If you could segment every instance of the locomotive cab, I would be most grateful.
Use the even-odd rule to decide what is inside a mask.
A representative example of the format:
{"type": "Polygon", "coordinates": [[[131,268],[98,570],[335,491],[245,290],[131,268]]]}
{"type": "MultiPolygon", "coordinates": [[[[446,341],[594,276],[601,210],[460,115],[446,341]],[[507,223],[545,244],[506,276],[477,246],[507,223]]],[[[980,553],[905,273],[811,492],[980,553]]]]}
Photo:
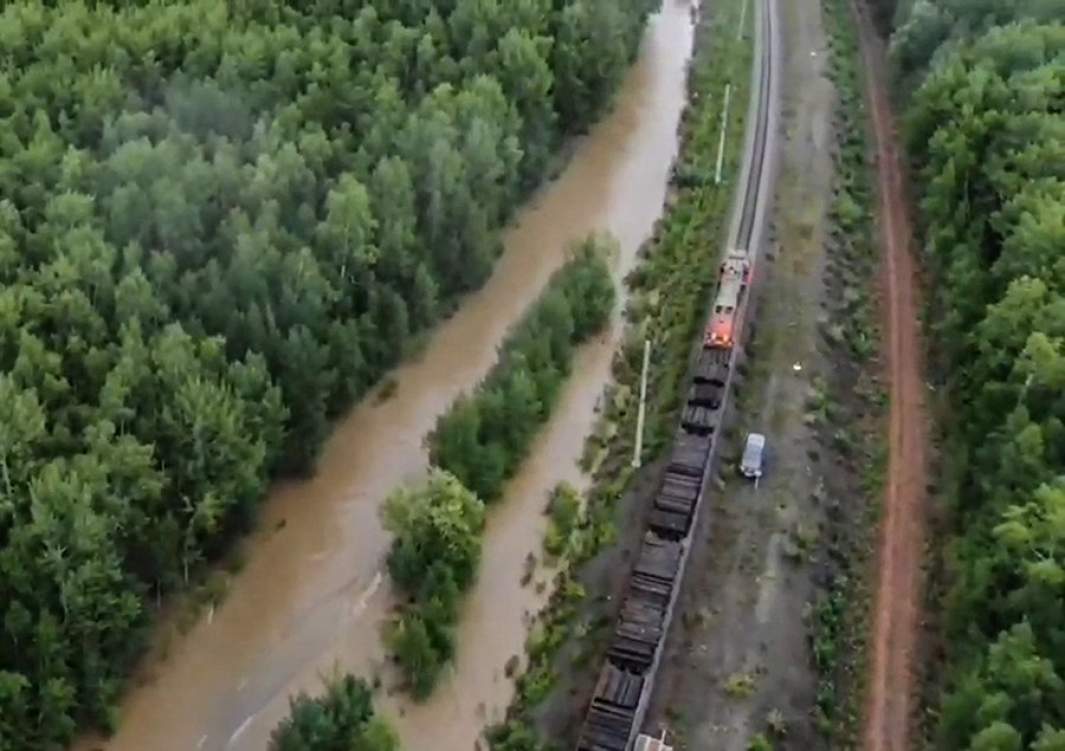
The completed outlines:
{"type": "Polygon", "coordinates": [[[704,347],[728,349],[732,347],[734,343],[737,313],[741,297],[749,282],[750,274],[750,266],[745,252],[738,250],[732,250],[720,266],[720,281],[710,322],[704,336],[704,347]]]}
{"type": "Polygon", "coordinates": [[[716,304],[703,346],[714,348],[730,348],[733,343],[733,326],[735,318],[735,306],[726,304],[716,304]]]}

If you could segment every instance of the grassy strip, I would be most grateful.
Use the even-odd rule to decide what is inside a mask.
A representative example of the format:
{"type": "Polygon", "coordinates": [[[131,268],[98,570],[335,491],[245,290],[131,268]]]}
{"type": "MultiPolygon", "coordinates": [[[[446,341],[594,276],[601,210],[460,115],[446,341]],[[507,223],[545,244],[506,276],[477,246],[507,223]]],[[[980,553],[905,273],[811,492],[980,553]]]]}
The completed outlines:
{"type": "Polygon", "coordinates": [[[614,251],[613,241],[591,236],[575,248],[573,258],[554,275],[548,287],[519,324],[511,331],[503,345],[498,362],[471,395],[463,395],[441,416],[429,438],[431,463],[454,474],[463,484],[487,502],[499,498],[504,483],[523,461],[539,427],[547,421],[561,386],[569,372],[574,348],[604,328],[616,301],[616,293],[606,260],[614,251]]]}
{"type": "MultiPolygon", "coordinates": [[[[586,594],[575,578],[577,570],[613,541],[616,504],[636,476],[631,464],[644,339],[652,341],[652,366],[648,380],[643,463],[650,461],[667,445],[677,421],[693,347],[704,322],[732,194],[733,180],[740,164],[752,55],[749,33],[736,35],[745,0],[724,0],[713,5],[714,16],[700,23],[696,38],[697,51],[689,74],[689,104],[684,114],[681,152],[674,173],[674,191],[666,214],[641,253],[641,263],[627,281],[632,294],[627,310],[627,334],[613,364],[614,383],[606,388],[603,414],[594,434],[587,441],[582,463],[594,478],[558,557],[561,564],[552,598],[541,614],[526,647],[530,666],[517,681],[517,693],[506,722],[488,730],[489,743],[494,751],[531,751],[548,747],[533,729],[533,711],[549,693],[557,677],[555,660],[564,643],[583,639],[598,629],[578,620],[578,606],[586,594]],[[725,85],[730,82],[733,86],[722,184],[714,182],[725,85]]],[[[598,656],[595,649],[582,649],[578,661],[593,665],[598,656]]],[[[545,545],[557,549],[560,533],[550,530],[545,545]]],[[[560,488],[551,507],[554,515],[559,494],[570,492],[560,488]]],[[[746,32],[752,27],[754,13],[747,14],[746,32]]]]}
{"type": "Polygon", "coordinates": [[[870,602],[868,560],[873,546],[886,463],[886,448],[883,444],[883,414],[887,399],[875,379],[875,357],[880,345],[874,282],[879,257],[874,235],[874,194],[867,157],[869,147],[860,52],[850,0],[821,0],[830,47],[829,69],[839,100],[837,115],[836,196],[829,215],[834,228],[827,282],[837,302],[827,320],[821,320],[823,336],[843,364],[817,390],[809,405],[825,443],[839,460],[865,469],[851,478],[855,485],[848,501],[850,518],[837,513],[832,519],[831,576],[828,588],[806,614],[811,635],[813,659],[820,676],[815,709],[818,728],[838,747],[856,747],[861,698],[864,694],[867,623],[870,602]]]}

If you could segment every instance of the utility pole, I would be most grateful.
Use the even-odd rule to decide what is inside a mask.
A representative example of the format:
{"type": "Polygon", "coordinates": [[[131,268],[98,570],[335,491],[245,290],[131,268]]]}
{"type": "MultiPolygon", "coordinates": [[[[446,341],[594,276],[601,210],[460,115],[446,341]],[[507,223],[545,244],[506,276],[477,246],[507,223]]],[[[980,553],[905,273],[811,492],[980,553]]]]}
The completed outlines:
{"type": "Polygon", "coordinates": [[[641,380],[640,395],[634,452],[632,463],[632,468],[639,468],[641,465],[642,443],[643,426],[645,418],[646,387],[649,364],[650,348],[650,343],[649,339],[645,339],[644,353],[641,380]]]}
{"type": "Polygon", "coordinates": [[[729,108],[730,104],[731,84],[727,83],[725,88],[724,97],[724,106],[722,112],[721,124],[716,165],[715,183],[720,185],[722,178],[723,161],[729,108]]]}

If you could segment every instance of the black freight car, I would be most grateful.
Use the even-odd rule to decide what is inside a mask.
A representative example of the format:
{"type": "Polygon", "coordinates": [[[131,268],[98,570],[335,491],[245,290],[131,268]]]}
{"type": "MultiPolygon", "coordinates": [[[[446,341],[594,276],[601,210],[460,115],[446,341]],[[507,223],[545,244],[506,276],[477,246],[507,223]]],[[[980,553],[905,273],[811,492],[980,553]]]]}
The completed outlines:
{"type": "Polygon", "coordinates": [[[608,649],[608,659],[618,667],[642,674],[653,662],[655,651],[662,637],[665,617],[680,564],[682,544],[661,539],[651,532],[647,532],[639,558],[633,572],[615,629],[614,637],[608,649]]]}
{"type": "Polygon", "coordinates": [[[697,360],[669,461],[654,499],[642,548],[626,590],[602,671],[578,741],[577,751],[626,751],[633,732],[644,686],[668,625],[669,610],[678,581],[685,542],[690,532],[720,419],[731,366],[731,349],[702,349],[697,360]]]}
{"type": "Polygon", "coordinates": [[[694,506],[700,492],[703,474],[710,447],[710,438],[678,431],[662,485],[655,497],[648,524],[650,529],[666,539],[678,540],[686,535],[694,512],[694,506]]]}
{"type": "Polygon", "coordinates": [[[721,349],[709,349],[703,348],[697,357],[693,378],[694,383],[714,385],[722,388],[726,384],[729,374],[731,350],[721,349]]]}
{"type": "Polygon", "coordinates": [[[631,731],[644,683],[643,677],[618,669],[608,661],[601,671],[589,710],[577,744],[578,751],[625,751],[631,731]]]}

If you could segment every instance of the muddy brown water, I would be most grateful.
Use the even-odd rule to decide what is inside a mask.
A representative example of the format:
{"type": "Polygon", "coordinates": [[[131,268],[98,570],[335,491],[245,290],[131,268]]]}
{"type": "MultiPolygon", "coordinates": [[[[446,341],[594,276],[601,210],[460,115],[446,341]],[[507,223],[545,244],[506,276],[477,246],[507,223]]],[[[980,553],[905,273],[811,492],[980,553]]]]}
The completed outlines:
{"type": "Polygon", "coordinates": [[[505,235],[505,252],[489,282],[436,330],[422,355],[394,371],[395,394],[383,403],[369,397],[340,422],[324,448],[315,478],[276,487],[264,507],[259,531],[248,540],[246,562],[223,603],[169,645],[165,659],[147,659],[122,705],[118,732],[110,739],[85,738],[77,748],[113,751],[260,751],[297,691],[319,692],[322,678],[336,667],[385,681],[377,705],[395,724],[406,750],[470,751],[487,722],[501,718],[514,690],[503,672],[507,659],[522,652],[530,618],[549,594],[534,585],[551,574],[541,569],[527,586],[520,585],[528,553],[540,554],[547,492],[560,480],[583,481],[575,462],[595,418],[595,408],[621,328],[617,317],[606,334],[581,350],[553,417],[536,442],[530,456],[489,515],[480,577],[465,602],[458,634],[458,658],[430,700],[419,705],[388,689],[396,682],[383,656],[381,632],[394,602],[383,561],[390,541],[378,517],[381,502],[397,485],[423,477],[428,463],[423,439],[441,412],[489,371],[502,338],[565,259],[567,245],[591,231],[608,230],[621,242],[621,253],[614,266],[619,278],[632,267],[636,251],[661,212],[683,104],[686,65],[691,49],[691,1],[668,0],[652,19],[639,58],[627,77],[613,111],[580,141],[565,171],[535,196],[505,235]]]}

